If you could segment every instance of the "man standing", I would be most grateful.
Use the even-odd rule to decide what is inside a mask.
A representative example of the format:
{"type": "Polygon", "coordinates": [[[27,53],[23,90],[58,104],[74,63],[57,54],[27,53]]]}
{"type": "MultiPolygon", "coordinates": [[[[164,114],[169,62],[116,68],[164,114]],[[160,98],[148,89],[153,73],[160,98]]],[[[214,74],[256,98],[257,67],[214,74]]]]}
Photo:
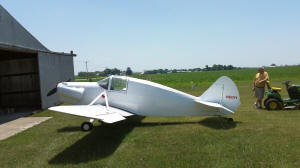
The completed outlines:
{"type": "Polygon", "coordinates": [[[254,104],[255,108],[262,108],[262,101],[264,97],[265,87],[266,82],[270,79],[269,78],[268,73],[264,71],[264,67],[260,67],[258,68],[258,72],[255,76],[253,84],[253,89],[252,89],[255,93],[255,97],[257,98],[256,102],[254,104]]]}

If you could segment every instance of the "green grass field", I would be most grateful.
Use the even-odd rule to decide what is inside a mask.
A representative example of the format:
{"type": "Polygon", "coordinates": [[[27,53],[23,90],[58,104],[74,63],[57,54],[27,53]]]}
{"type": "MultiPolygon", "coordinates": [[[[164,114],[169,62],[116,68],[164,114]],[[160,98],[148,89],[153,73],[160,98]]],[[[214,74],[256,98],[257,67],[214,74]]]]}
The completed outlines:
{"type": "MultiPolygon", "coordinates": [[[[232,78],[236,83],[239,89],[242,103],[234,115],[230,116],[235,120],[231,123],[222,118],[214,117],[146,117],[133,116],[127,120],[112,125],[95,123],[95,128],[90,132],[80,132],[80,126],[84,118],[57,113],[46,110],[32,116],[52,116],[53,118],[41,124],[0,142],[0,168],[13,167],[94,167],[174,167],[216,167],[220,168],[237,167],[284,167],[300,167],[300,110],[278,111],[256,110],[252,105],[255,100],[251,90],[253,77],[257,69],[243,69],[241,70],[186,73],[151,75],[136,77],[154,81],[197,96],[201,95],[219,76],[226,75],[232,78]],[[195,83],[195,88],[191,90],[191,81],[195,83]]],[[[300,66],[293,67],[267,68],[273,85],[279,87],[284,87],[280,82],[284,80],[291,80],[295,83],[300,84],[300,66]]],[[[283,88],[282,95],[288,97],[286,92],[283,88]]]]}

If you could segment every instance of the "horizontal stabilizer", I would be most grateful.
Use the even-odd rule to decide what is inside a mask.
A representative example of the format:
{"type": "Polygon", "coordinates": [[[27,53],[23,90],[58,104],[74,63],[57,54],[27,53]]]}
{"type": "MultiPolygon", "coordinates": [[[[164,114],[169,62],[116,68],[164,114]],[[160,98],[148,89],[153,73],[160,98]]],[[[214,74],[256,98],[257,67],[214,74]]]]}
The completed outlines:
{"type": "Polygon", "coordinates": [[[197,100],[194,100],[198,103],[202,104],[202,105],[206,106],[217,109],[224,114],[232,114],[235,112],[225,107],[220,104],[216,103],[203,101],[195,99],[197,100]]]}
{"type": "Polygon", "coordinates": [[[110,106],[108,111],[105,106],[101,105],[90,105],[92,106],[84,105],[71,105],[69,106],[57,106],[49,108],[49,110],[65,113],[74,115],[79,116],[96,119],[102,120],[104,122],[108,123],[112,123],[126,119],[125,117],[133,115],[132,113],[127,112],[123,110],[112,107],[111,108],[110,106]]]}

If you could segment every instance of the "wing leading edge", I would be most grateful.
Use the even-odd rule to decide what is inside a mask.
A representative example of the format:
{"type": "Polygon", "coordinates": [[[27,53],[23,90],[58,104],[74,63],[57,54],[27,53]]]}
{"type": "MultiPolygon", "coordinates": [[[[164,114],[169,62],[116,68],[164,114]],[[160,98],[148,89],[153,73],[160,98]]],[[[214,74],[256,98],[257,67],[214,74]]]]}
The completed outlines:
{"type": "Polygon", "coordinates": [[[120,121],[126,119],[125,117],[127,117],[133,115],[133,114],[123,110],[112,107],[109,107],[109,110],[106,109],[106,106],[100,105],[72,105],[68,106],[57,106],[49,108],[49,110],[65,113],[94,119],[98,119],[106,123],[112,123],[120,121]]]}

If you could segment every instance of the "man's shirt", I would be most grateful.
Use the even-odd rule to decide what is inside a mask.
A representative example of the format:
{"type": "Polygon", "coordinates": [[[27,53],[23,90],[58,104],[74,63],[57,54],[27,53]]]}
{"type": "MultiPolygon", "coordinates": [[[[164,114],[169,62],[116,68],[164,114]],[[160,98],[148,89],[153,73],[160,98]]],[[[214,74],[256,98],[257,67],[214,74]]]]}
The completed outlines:
{"type": "Polygon", "coordinates": [[[259,73],[258,72],[255,76],[254,82],[255,80],[255,86],[258,87],[265,87],[265,84],[268,79],[269,81],[268,73],[266,72],[262,73],[264,74],[259,73]],[[265,80],[263,79],[267,79],[265,82],[259,83],[260,80],[265,80]]]}

